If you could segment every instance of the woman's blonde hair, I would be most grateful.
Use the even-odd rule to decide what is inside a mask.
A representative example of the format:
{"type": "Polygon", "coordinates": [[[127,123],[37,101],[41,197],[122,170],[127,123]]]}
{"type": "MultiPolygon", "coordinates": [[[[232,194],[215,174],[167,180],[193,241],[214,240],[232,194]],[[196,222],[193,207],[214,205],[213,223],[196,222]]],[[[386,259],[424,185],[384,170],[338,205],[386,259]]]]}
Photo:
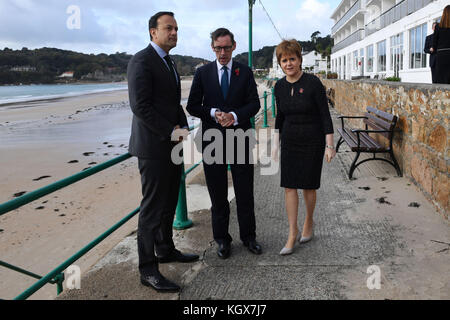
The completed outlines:
{"type": "Polygon", "coordinates": [[[439,27],[444,28],[450,28],[450,5],[448,5],[444,8],[443,13],[440,22],[439,27]]]}
{"type": "Polygon", "coordinates": [[[302,53],[301,55],[302,50],[301,46],[298,42],[297,40],[293,39],[289,40],[283,40],[276,48],[276,55],[278,63],[279,65],[280,63],[281,57],[284,55],[291,55],[295,54],[300,60],[302,63],[302,53]]]}

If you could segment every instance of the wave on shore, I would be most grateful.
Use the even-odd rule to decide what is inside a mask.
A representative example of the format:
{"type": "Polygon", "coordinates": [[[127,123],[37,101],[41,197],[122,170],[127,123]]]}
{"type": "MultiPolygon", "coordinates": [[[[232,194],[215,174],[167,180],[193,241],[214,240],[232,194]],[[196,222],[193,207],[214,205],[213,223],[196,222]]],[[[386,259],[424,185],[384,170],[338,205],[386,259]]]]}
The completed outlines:
{"type": "Polygon", "coordinates": [[[126,83],[103,83],[101,84],[67,84],[45,85],[32,85],[10,86],[6,86],[0,87],[0,106],[16,103],[28,102],[42,100],[49,100],[70,97],[112,91],[125,90],[128,88],[126,83]]]}

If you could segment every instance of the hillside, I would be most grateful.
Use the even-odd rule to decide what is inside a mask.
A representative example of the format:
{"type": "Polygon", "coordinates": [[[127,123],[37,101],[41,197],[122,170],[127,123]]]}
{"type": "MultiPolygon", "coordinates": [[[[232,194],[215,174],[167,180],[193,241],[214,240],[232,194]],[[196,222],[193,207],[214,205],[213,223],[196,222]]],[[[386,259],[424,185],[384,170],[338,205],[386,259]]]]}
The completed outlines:
{"type": "MultiPolygon", "coordinates": [[[[53,48],[44,48],[32,50],[25,48],[21,50],[13,50],[6,48],[0,51],[0,84],[16,84],[20,83],[24,84],[35,83],[54,83],[60,81],[67,81],[68,77],[62,80],[57,77],[63,73],[73,71],[73,80],[100,81],[120,81],[125,80],[127,65],[132,56],[126,53],[104,54],[87,54],[53,48]]],[[[195,66],[202,62],[208,62],[203,59],[186,56],[172,55],[173,58],[181,75],[192,75],[195,70],[195,66]]]]}
{"type": "MultiPolygon", "coordinates": [[[[333,43],[332,39],[329,34],[325,37],[319,37],[320,32],[316,31],[311,36],[311,40],[307,41],[299,41],[300,45],[301,45],[304,52],[309,52],[315,50],[320,53],[321,53],[323,57],[330,56],[333,43]]],[[[254,68],[259,69],[267,69],[272,67],[272,63],[273,53],[276,45],[272,46],[266,46],[259,50],[253,52],[253,64],[254,68]]],[[[236,55],[235,59],[244,64],[248,64],[248,53],[246,52],[236,55]]]]}

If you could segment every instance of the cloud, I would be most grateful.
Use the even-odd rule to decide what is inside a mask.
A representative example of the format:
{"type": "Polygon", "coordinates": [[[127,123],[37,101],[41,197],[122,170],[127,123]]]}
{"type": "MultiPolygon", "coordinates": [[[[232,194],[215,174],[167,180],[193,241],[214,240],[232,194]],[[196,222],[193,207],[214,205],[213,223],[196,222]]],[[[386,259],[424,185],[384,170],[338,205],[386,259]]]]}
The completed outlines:
{"type": "MultiPolygon", "coordinates": [[[[0,0],[0,44],[19,50],[21,47],[38,48],[46,46],[90,53],[102,53],[126,52],[133,54],[147,46],[149,41],[148,28],[148,18],[158,11],[173,11],[179,27],[179,44],[170,53],[188,55],[210,59],[216,58],[210,47],[210,33],[218,27],[227,27],[234,33],[237,44],[236,54],[248,51],[248,2],[241,0],[220,1],[216,0],[162,0],[156,1],[138,0],[0,0]],[[69,16],[66,11],[69,5],[78,5],[81,11],[81,29],[67,29],[66,22],[69,16]]],[[[323,1],[340,1],[338,0],[293,0],[275,1],[263,0],[264,5],[283,37],[292,37],[302,40],[308,40],[312,32],[319,30],[324,35],[330,32],[332,22],[329,16],[332,11],[330,5],[323,1]]],[[[258,0],[253,9],[253,50],[279,43],[280,39],[258,0]]]]}

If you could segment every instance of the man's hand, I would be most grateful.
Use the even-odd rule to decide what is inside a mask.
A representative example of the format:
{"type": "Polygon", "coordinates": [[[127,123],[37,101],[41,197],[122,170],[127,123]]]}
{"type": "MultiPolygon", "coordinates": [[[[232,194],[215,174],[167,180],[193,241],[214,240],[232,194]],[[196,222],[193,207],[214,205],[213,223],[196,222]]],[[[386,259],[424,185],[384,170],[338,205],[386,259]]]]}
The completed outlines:
{"type": "Polygon", "coordinates": [[[180,142],[184,140],[189,135],[189,131],[186,129],[181,129],[179,125],[176,125],[171,135],[171,141],[180,142]]]}
{"type": "Polygon", "coordinates": [[[230,113],[220,112],[216,112],[216,118],[219,123],[222,127],[229,127],[233,125],[235,121],[235,120],[232,114],[230,113]]]}

